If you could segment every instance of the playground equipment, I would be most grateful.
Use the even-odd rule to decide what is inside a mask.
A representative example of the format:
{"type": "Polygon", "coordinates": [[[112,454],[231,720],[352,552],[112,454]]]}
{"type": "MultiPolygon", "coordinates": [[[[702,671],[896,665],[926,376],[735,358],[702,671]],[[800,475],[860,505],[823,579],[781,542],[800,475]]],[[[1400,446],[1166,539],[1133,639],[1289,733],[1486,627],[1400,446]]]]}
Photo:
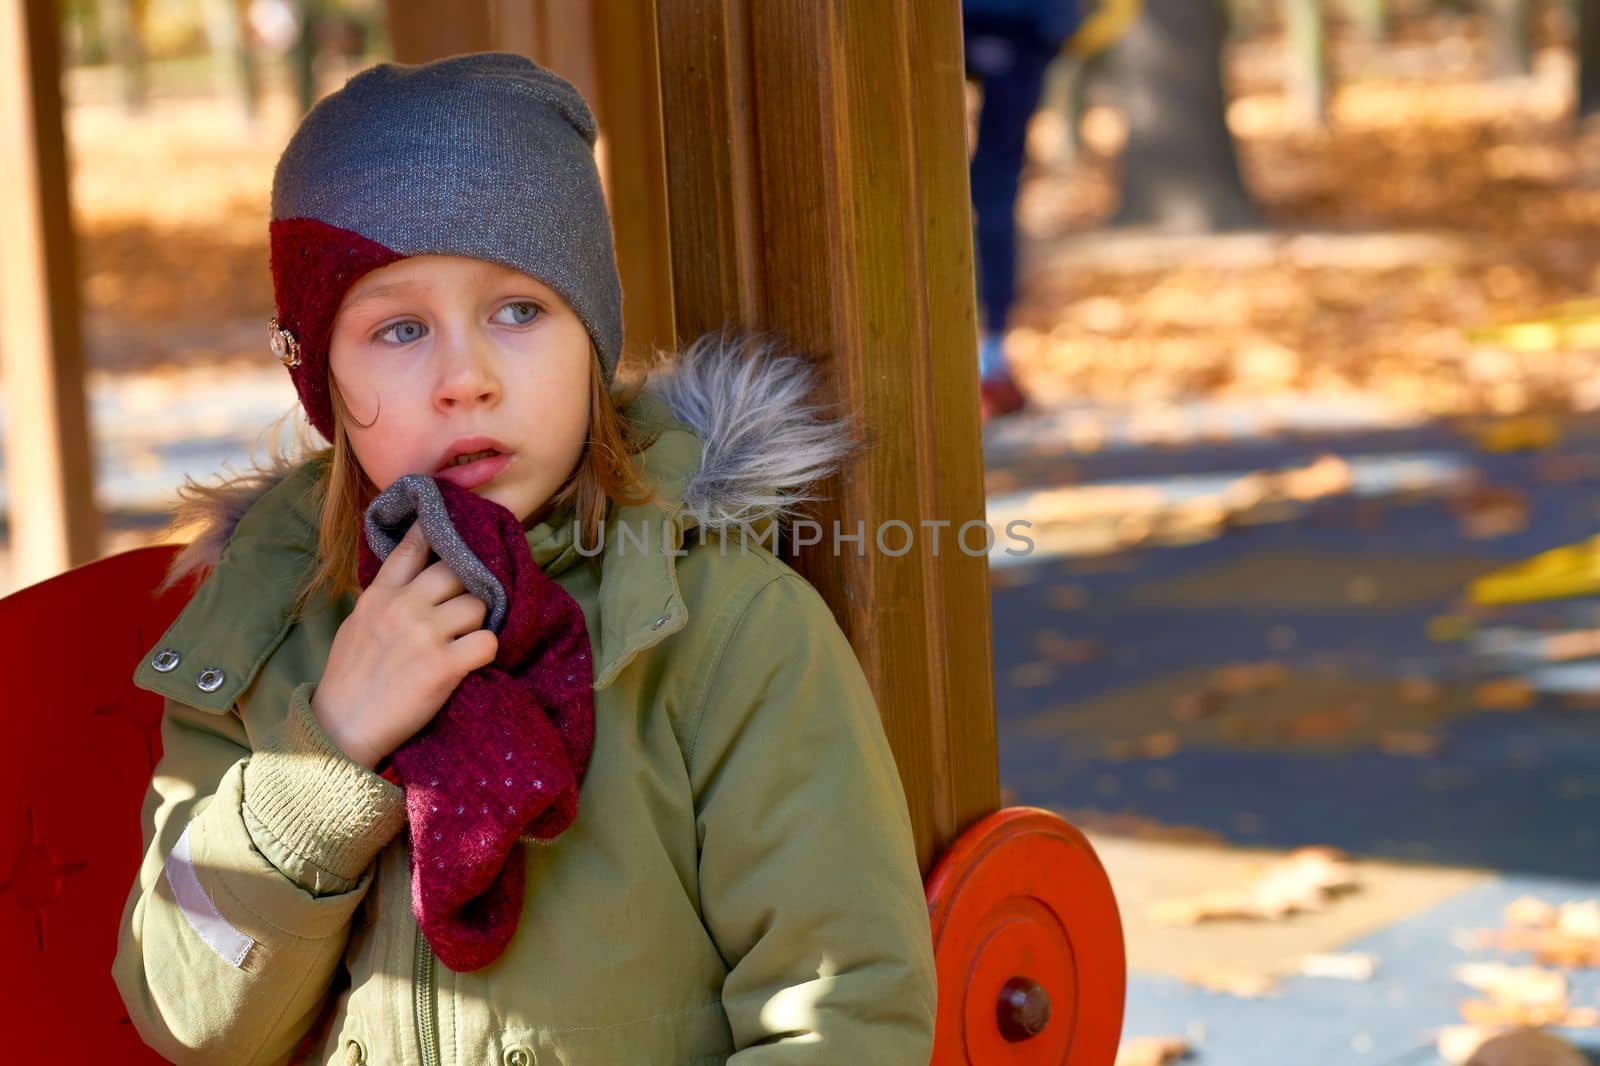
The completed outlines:
{"type": "MultiPolygon", "coordinates": [[[[73,1047],[86,1049],[83,1061],[158,1062],[130,1026],[109,974],[119,918],[142,853],[138,809],[160,754],[161,697],[131,686],[132,666],[181,610],[190,588],[152,595],[177,547],[168,545],[112,555],[0,600],[0,640],[13,690],[0,749],[0,784],[7,816],[0,831],[0,945],[20,981],[0,1003],[0,1020],[15,1042],[10,1052],[16,1062],[73,1062],[73,1047]],[[82,629],[92,616],[93,648],[59,637],[82,629]]],[[[926,882],[940,984],[937,1065],[1060,1064],[1103,1066],[1113,1061],[1120,1033],[1125,977],[1121,924],[1106,876],[1081,833],[1047,811],[1010,807],[978,820],[940,858],[926,882]]]]}
{"type": "MultiPolygon", "coordinates": [[[[935,1064],[1108,1066],[1115,1059],[1126,987],[1122,932],[1109,882],[1084,837],[1048,811],[999,808],[986,559],[947,548],[954,531],[984,518],[959,9],[956,0],[892,0],[879,4],[765,0],[759,6],[656,0],[591,2],[472,0],[452,5],[392,4],[388,15],[396,58],[414,63],[465,50],[518,50],[575,81],[597,108],[623,288],[629,359],[725,325],[776,332],[819,357],[825,397],[858,417],[873,444],[816,510],[824,528],[947,527],[946,550],[922,536],[901,556],[806,549],[789,559],[827,599],[871,681],[903,781],[928,892],[941,987],[935,1064]]],[[[121,907],[139,859],[138,799],[159,754],[158,705],[127,684],[135,663],[176,613],[189,589],[152,597],[172,548],[151,548],[85,565],[0,601],[9,688],[1,747],[7,800],[0,819],[0,934],[13,982],[0,1010],[13,1061],[152,1061],[123,1017],[109,971],[121,907]]],[[[72,337],[32,346],[29,357],[52,366],[35,407],[75,408],[82,394],[72,337]]],[[[52,447],[43,482],[82,498],[89,474],[52,447]]],[[[54,37],[29,30],[30,85],[51,81],[54,37]]],[[[6,18],[35,28],[46,3],[0,0],[6,18]]],[[[53,321],[72,312],[56,284],[35,295],[53,321]]],[[[50,254],[17,254],[17,272],[54,276],[50,254]]],[[[70,527],[81,507],[45,506],[70,527]]],[[[44,227],[45,253],[71,235],[44,227]]],[[[28,144],[49,116],[33,108],[28,144]]],[[[46,160],[34,176],[65,180],[46,160]]]]}

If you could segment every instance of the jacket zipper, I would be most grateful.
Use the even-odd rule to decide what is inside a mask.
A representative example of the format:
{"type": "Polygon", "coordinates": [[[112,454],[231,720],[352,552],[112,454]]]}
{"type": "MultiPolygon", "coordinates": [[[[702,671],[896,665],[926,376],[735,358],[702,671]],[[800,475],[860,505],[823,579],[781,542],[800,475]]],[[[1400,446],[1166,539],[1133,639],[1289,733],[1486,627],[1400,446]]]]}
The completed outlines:
{"type": "Polygon", "coordinates": [[[423,1066],[440,1066],[440,1052],[437,1044],[436,1011],[435,958],[419,926],[417,932],[414,973],[415,1009],[419,1041],[423,1066]]]}

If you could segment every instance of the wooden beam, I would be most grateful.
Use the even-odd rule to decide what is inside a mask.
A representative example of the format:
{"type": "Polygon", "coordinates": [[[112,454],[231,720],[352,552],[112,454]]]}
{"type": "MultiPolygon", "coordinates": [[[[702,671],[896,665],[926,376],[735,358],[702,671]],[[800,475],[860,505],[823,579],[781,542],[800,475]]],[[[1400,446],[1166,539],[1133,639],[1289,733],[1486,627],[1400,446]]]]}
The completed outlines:
{"type": "Polygon", "coordinates": [[[596,151],[607,199],[624,299],[624,361],[636,367],[653,363],[656,350],[670,348],[675,339],[658,57],[656,47],[654,0],[609,0],[577,4],[567,0],[538,0],[528,6],[530,31],[525,37],[501,38],[496,46],[523,53],[572,82],[590,103],[601,131],[596,151]]]}
{"type": "Polygon", "coordinates": [[[80,314],[80,295],[62,115],[60,47],[56,5],[50,0],[0,0],[0,234],[4,234],[4,255],[0,262],[0,391],[6,410],[6,460],[13,584],[31,583],[97,556],[101,522],[94,501],[92,452],[88,436],[80,314]]]}
{"type": "Polygon", "coordinates": [[[667,217],[654,0],[475,0],[446,8],[390,0],[389,15],[396,59],[416,64],[471,49],[495,49],[525,55],[571,81],[590,103],[602,132],[596,154],[608,202],[624,298],[624,364],[638,365],[652,362],[655,350],[670,348],[675,338],[667,217]]]}
{"type": "Polygon", "coordinates": [[[657,0],[659,70],[676,324],[681,338],[686,340],[730,322],[754,326],[765,321],[765,261],[758,246],[764,231],[755,158],[754,102],[750,67],[752,56],[748,12],[740,0],[657,0]]]}
{"type": "Polygon", "coordinates": [[[392,53],[396,61],[404,63],[421,63],[459,53],[494,49],[493,26],[497,4],[489,0],[460,0],[447,6],[410,0],[390,0],[387,4],[387,21],[392,53]]]}
{"type": "Polygon", "coordinates": [[[601,129],[602,173],[606,186],[624,298],[624,359],[648,364],[657,350],[670,350],[676,338],[659,58],[655,24],[655,0],[609,0],[594,5],[594,39],[605,44],[594,51],[594,93],[591,98],[601,129]]]}
{"type": "Polygon", "coordinates": [[[874,686],[908,795],[924,870],[965,825],[998,807],[986,558],[959,550],[957,533],[984,516],[977,402],[976,319],[964,129],[962,44],[958,0],[680,0],[617,0],[601,4],[479,0],[449,12],[390,3],[397,58],[416,63],[474,46],[524,53],[570,78],[589,98],[603,129],[602,169],[613,216],[630,353],[683,341],[726,324],[775,330],[822,360],[827,398],[858,414],[870,440],[866,455],[829,489],[832,500],[815,514],[828,537],[791,560],[830,601],[874,686]],[[869,538],[863,552],[834,553],[831,532],[853,533],[859,524],[869,538]],[[889,550],[899,552],[899,528],[914,532],[909,552],[893,556],[874,543],[881,527],[889,550]]]}
{"type": "Polygon", "coordinates": [[[986,558],[959,550],[957,531],[984,518],[976,368],[976,318],[963,121],[962,46],[958,0],[761,0],[758,19],[746,0],[657,0],[676,319],[683,338],[727,322],[777,331],[822,360],[830,399],[860,416],[870,445],[818,512],[825,540],[793,560],[831,603],[872,681],[910,802],[923,869],[968,823],[998,807],[986,558]],[[835,548],[832,531],[853,532],[866,531],[865,549],[835,548]],[[909,552],[899,553],[906,527],[914,533],[909,552]]]}

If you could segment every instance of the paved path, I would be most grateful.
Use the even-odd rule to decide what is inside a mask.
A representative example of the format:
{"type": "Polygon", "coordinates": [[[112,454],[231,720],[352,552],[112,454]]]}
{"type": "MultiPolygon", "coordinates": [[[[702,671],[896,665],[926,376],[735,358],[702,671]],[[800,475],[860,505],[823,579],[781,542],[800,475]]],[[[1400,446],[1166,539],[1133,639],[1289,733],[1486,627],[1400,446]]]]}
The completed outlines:
{"type": "MultiPolygon", "coordinates": [[[[1472,993],[1450,976],[1464,954],[1456,930],[1499,927],[1504,904],[1526,892],[1554,902],[1600,895],[1600,712],[1550,692],[1515,713],[1476,707],[1479,684],[1526,672],[1508,653],[1547,629],[1589,629],[1598,623],[1592,601],[1546,604],[1504,612],[1492,630],[1436,641],[1469,580],[1484,569],[1596,533],[1595,474],[1583,462],[1600,444],[1592,427],[1577,426],[1554,459],[1549,455],[1486,456],[1438,427],[1369,426],[1360,436],[1310,434],[1297,440],[1251,438],[1172,449],[1125,447],[1078,455],[1049,443],[1032,455],[1011,426],[1003,461],[990,463],[1010,503],[1041,487],[1158,484],[1176,499],[1198,487],[1217,493],[1244,471],[1297,468],[1331,448],[1357,468],[1396,456],[1433,456],[1432,465],[1526,492],[1529,522],[1504,536],[1471,539],[1436,476],[1405,492],[1343,493],[1306,505],[1284,520],[1231,529],[1186,545],[1091,556],[1071,552],[1094,537],[1058,537],[1068,548],[997,570],[993,598],[1001,774],[1015,801],[1055,808],[1094,821],[1113,815],[1136,836],[1098,839],[1126,913],[1131,961],[1128,1035],[1190,1035],[1202,1065],[1433,1063],[1437,1027],[1459,1022],[1458,1003],[1472,993]],[[1332,843],[1368,859],[1366,897],[1335,904],[1328,914],[1278,925],[1152,930],[1144,913],[1154,899],[1242,881],[1251,850],[1332,843]],[[1368,983],[1289,977],[1275,997],[1256,1000],[1198,990],[1180,975],[1208,971],[1285,972],[1307,951],[1369,951],[1381,959],[1378,975],[1368,983]],[[1268,663],[1272,683],[1256,691],[1236,680],[1217,697],[1217,666],[1268,663]],[[1161,843],[1176,827],[1216,840],[1209,848],[1161,843]]],[[[1574,1005],[1600,1004],[1596,974],[1574,973],[1574,1005]]],[[[1569,1034],[1598,1048],[1600,1032],[1569,1034]]]]}

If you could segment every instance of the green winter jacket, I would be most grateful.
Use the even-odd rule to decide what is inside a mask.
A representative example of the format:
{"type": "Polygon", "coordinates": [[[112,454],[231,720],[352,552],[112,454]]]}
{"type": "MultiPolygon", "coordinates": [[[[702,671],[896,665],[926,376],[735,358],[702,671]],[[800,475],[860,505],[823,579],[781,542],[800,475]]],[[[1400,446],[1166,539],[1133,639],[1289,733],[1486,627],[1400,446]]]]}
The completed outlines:
{"type": "Polygon", "coordinates": [[[570,521],[551,520],[528,531],[535,558],[583,607],[594,651],[596,740],[573,826],[548,846],[522,848],[528,879],[521,925],[504,955],[485,969],[457,975],[435,961],[412,916],[403,793],[339,752],[316,725],[308,703],[349,598],[291,619],[290,608],[316,541],[311,462],[293,468],[211,534],[221,556],[185,611],[142,661],[135,683],[166,697],[162,754],[143,809],[145,857],[124,914],[114,974],[134,1026],[151,1046],[175,1062],[285,1062],[331,1001],[332,1021],[313,1061],[391,1066],[649,1066],[653,1064],[925,1066],[931,1055],[936,990],[928,917],[903,789],[867,682],[834,618],[813,587],[752,539],[740,544],[730,519],[776,519],[796,488],[773,483],[815,477],[826,445],[795,396],[794,368],[778,360],[730,389],[726,350],[695,345],[671,377],[637,399],[631,413],[662,431],[642,462],[664,505],[611,508],[603,554],[587,559],[574,546],[570,521]],[[653,530],[647,550],[618,538],[622,523],[653,530]]]}

